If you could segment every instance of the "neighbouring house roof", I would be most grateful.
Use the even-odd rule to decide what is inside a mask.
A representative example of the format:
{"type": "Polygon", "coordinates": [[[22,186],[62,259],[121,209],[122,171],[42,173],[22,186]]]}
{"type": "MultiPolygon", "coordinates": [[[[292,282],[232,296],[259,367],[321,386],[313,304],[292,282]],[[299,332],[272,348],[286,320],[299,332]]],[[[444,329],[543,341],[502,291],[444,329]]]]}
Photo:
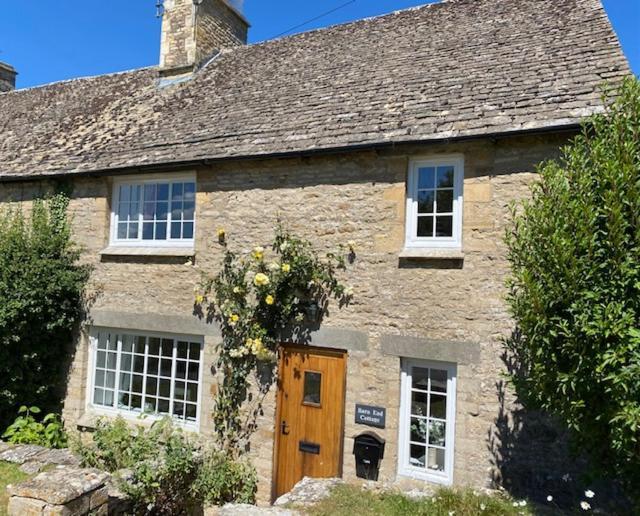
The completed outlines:
{"type": "Polygon", "coordinates": [[[0,180],[107,170],[197,160],[264,156],[382,144],[426,141],[574,125],[600,107],[600,86],[605,80],[615,82],[631,72],[599,0],[451,0],[222,52],[189,81],[162,88],[157,87],[157,70],[153,68],[68,81],[0,94],[0,180]]]}

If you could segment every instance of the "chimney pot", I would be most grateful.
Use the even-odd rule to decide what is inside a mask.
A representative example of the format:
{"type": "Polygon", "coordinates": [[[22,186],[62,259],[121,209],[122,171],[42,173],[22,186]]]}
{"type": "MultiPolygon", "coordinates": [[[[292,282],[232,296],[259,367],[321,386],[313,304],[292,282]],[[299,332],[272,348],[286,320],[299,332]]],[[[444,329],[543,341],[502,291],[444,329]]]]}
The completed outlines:
{"type": "Polygon", "coordinates": [[[164,0],[164,8],[162,23],[160,63],[160,76],[170,78],[189,75],[201,64],[216,53],[223,49],[246,44],[249,24],[242,14],[228,0],[164,0]]]}
{"type": "Polygon", "coordinates": [[[0,62],[0,93],[10,91],[15,89],[17,72],[13,67],[5,63],[0,62]]]}

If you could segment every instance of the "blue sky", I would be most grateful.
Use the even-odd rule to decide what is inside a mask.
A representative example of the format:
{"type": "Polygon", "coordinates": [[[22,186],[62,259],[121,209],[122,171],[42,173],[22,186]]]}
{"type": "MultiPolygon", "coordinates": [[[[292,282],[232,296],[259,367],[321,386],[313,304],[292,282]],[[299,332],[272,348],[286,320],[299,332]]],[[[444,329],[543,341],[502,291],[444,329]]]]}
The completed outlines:
{"type": "MultiPolygon", "coordinates": [[[[0,60],[11,64],[19,71],[18,86],[22,88],[77,77],[107,73],[158,64],[160,22],[155,16],[155,0],[0,0],[0,60]]],[[[426,3],[426,0],[351,0],[317,0],[313,2],[296,0],[245,0],[244,11],[251,24],[250,41],[255,42],[271,38],[303,22],[340,6],[345,6],[332,13],[295,30],[297,32],[371,16],[426,3]]],[[[604,0],[604,4],[636,75],[640,75],[640,0],[604,0]]]]}

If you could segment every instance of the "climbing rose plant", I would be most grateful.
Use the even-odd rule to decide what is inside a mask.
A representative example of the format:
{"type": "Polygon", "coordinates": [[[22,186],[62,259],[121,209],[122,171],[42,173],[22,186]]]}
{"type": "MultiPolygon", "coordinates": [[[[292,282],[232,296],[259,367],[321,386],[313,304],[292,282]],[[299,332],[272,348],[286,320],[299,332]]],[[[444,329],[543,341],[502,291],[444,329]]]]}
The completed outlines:
{"type": "Polygon", "coordinates": [[[275,376],[278,346],[286,339],[285,335],[293,335],[303,342],[310,324],[317,324],[327,312],[330,299],[335,299],[341,307],[349,303],[353,290],[337,279],[336,272],[345,270],[347,264],[355,259],[354,243],[342,247],[337,253],[328,253],[321,258],[309,241],[293,236],[279,223],[269,252],[262,247],[255,247],[251,253],[241,256],[228,249],[226,232],[222,229],[218,230],[218,241],[224,248],[224,256],[221,270],[213,277],[205,275],[201,284],[196,290],[195,309],[199,315],[219,324],[223,336],[218,348],[217,366],[222,376],[214,404],[214,422],[222,448],[234,455],[241,454],[256,426],[256,419],[261,410],[261,401],[275,376]],[[256,379],[261,396],[255,398],[250,394],[252,377],[256,379]],[[249,399],[255,402],[253,410],[242,406],[249,399]]]}

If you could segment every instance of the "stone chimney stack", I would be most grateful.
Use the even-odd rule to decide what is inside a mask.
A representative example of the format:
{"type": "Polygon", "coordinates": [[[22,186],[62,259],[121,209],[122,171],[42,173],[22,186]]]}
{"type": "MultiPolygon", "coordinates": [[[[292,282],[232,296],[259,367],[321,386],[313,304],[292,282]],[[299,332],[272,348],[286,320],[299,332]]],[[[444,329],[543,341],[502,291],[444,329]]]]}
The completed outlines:
{"type": "Polygon", "coordinates": [[[15,89],[17,72],[13,67],[5,63],[0,62],[0,93],[10,91],[15,89]]]}
{"type": "Polygon", "coordinates": [[[164,0],[164,9],[162,23],[160,63],[160,76],[168,78],[186,76],[193,72],[197,67],[222,49],[246,44],[249,24],[242,14],[226,0],[164,0]]]}

